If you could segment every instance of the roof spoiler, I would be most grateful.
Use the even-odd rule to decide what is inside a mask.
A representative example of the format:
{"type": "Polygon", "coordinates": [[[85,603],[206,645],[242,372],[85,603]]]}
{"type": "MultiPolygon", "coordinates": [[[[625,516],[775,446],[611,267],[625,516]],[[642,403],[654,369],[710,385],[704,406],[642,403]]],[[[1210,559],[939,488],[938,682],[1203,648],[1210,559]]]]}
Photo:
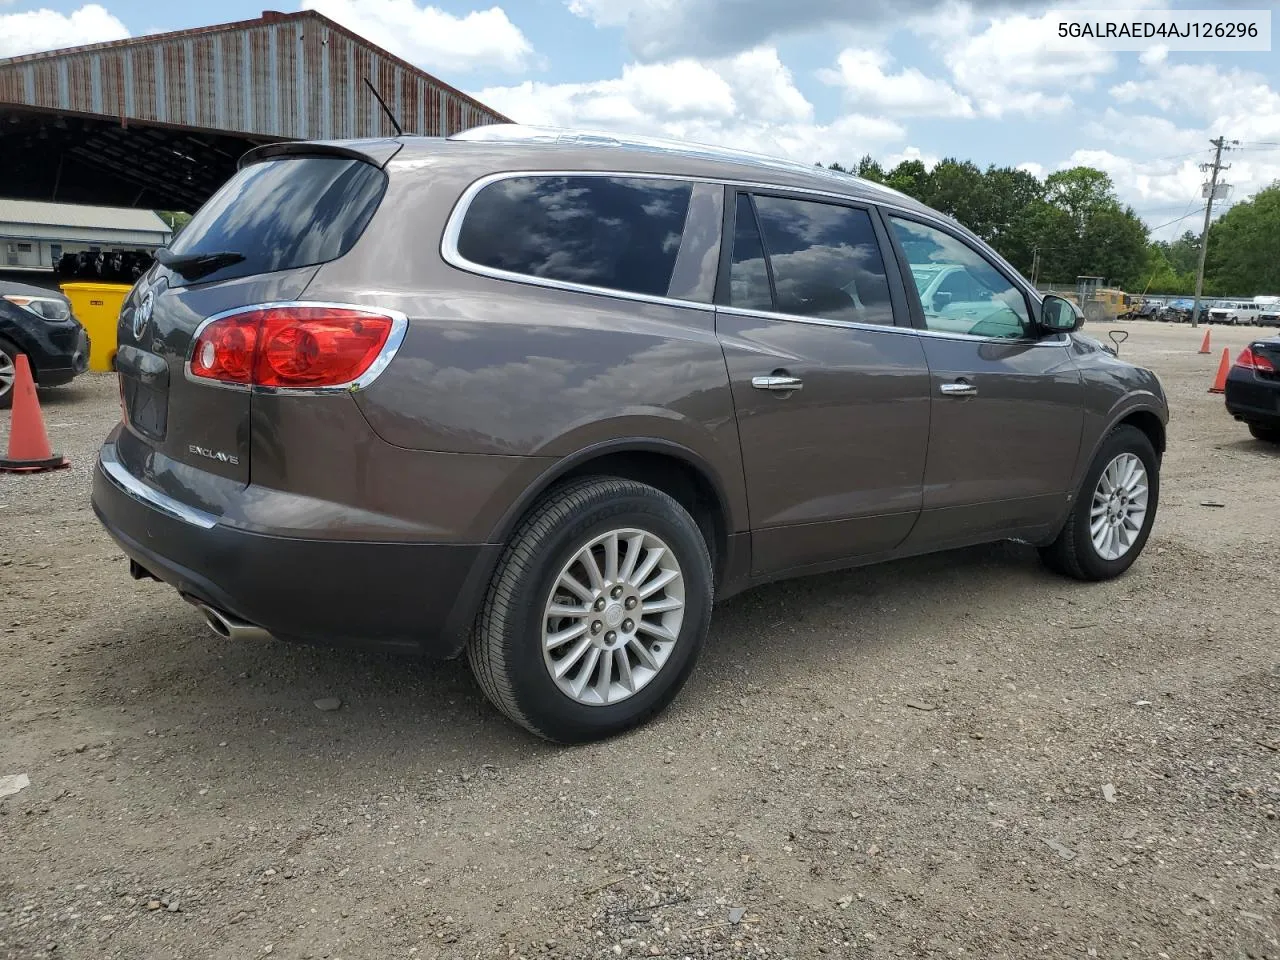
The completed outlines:
{"type": "Polygon", "coordinates": [[[288,141],[266,144],[251,149],[242,155],[238,162],[238,169],[266,160],[286,156],[339,156],[361,161],[382,168],[404,147],[400,140],[391,138],[372,139],[332,141],[288,141]]]}

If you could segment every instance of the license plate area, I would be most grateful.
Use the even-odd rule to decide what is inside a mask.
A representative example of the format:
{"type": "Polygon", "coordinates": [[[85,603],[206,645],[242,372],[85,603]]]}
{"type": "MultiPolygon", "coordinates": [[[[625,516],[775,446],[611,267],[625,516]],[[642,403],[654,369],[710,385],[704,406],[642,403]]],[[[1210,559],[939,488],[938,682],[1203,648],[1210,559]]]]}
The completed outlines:
{"type": "Polygon", "coordinates": [[[117,355],[116,364],[120,382],[122,404],[128,424],[141,434],[153,440],[162,441],[167,433],[167,416],[169,377],[168,365],[163,358],[131,346],[122,346],[117,355]]]}

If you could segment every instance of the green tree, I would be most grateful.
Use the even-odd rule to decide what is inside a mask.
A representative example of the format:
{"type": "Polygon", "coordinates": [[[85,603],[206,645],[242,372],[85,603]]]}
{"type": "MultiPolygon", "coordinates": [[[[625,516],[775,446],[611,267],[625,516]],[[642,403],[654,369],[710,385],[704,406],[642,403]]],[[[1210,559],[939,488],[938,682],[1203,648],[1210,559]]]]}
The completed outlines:
{"type": "Polygon", "coordinates": [[[1079,237],[1080,274],[1106,277],[1109,283],[1128,289],[1143,285],[1148,246],[1146,226],[1130,207],[1121,208],[1119,204],[1114,201],[1102,204],[1088,214],[1079,237]]]}
{"type": "Polygon", "coordinates": [[[181,211],[156,211],[157,215],[171,228],[173,237],[176,237],[192,218],[192,214],[181,211]]]}
{"type": "Polygon", "coordinates": [[[1171,243],[1164,245],[1166,255],[1171,265],[1177,273],[1195,272],[1198,268],[1198,264],[1200,245],[1200,239],[1198,235],[1188,230],[1179,238],[1171,243]]]}
{"type": "Polygon", "coordinates": [[[947,158],[937,164],[924,181],[924,193],[919,198],[940,211],[955,218],[985,239],[990,239],[993,208],[989,195],[988,186],[983,172],[971,162],[947,158]]]}
{"type": "Polygon", "coordinates": [[[1206,286],[1221,295],[1249,296],[1280,293],[1280,180],[1253,196],[1251,200],[1236,204],[1224,214],[1210,230],[1206,263],[1206,286]]]}
{"type": "Polygon", "coordinates": [[[1029,217],[1037,204],[1042,202],[1043,186],[1035,176],[1025,171],[1007,167],[999,168],[992,166],[985,172],[985,201],[988,210],[982,236],[1015,266],[1029,275],[1037,243],[1029,217]]]}
{"type": "Polygon", "coordinates": [[[884,183],[886,178],[885,172],[879,163],[873,159],[870,155],[864,155],[859,161],[856,170],[858,176],[877,183],[884,183]]]}
{"type": "Polygon", "coordinates": [[[928,203],[930,176],[929,172],[920,160],[904,160],[887,173],[883,181],[886,185],[923,202],[928,203]]]}
{"type": "Polygon", "coordinates": [[[1049,203],[1069,214],[1079,230],[1083,230],[1087,219],[1103,206],[1116,203],[1111,178],[1104,172],[1084,165],[1050,174],[1045,181],[1044,197],[1049,203]]]}

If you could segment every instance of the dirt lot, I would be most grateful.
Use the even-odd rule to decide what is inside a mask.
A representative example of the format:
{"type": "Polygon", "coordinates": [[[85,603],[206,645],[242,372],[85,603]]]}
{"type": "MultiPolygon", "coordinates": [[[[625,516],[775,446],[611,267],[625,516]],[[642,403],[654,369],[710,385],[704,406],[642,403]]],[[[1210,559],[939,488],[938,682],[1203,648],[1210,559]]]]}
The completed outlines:
{"type": "Polygon", "coordinates": [[[0,802],[0,957],[247,958],[734,956],[1280,957],[1280,451],[1252,440],[1207,390],[1224,344],[1237,352],[1251,332],[1214,327],[1215,354],[1201,357],[1197,330],[1136,322],[1122,355],[1155,366],[1174,407],[1159,519],[1144,558],[1119,581],[1086,587],[1045,573],[1028,547],[1000,545],[759,589],[718,608],[706,657],[672,710],[646,729],[609,743],[563,750],[531,740],[489,710],[464,668],[271,644],[218,642],[171,589],[134,581],[86,503],[94,449],[117,416],[113,381],[98,376],[42,398],[50,434],[75,465],[59,475],[0,478],[0,775],[27,773],[31,786],[0,802]],[[341,710],[321,712],[314,702],[341,697],[341,710]]]}

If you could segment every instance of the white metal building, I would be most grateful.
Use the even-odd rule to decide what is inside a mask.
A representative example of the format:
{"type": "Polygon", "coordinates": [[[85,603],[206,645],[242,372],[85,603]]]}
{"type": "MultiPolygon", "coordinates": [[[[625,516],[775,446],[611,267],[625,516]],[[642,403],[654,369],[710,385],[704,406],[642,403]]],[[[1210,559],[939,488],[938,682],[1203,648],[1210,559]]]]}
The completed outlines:
{"type": "Polygon", "coordinates": [[[171,228],[154,211],[128,208],[89,206],[0,198],[0,270],[51,272],[65,253],[149,250],[166,245],[171,237],[171,228]]]}

